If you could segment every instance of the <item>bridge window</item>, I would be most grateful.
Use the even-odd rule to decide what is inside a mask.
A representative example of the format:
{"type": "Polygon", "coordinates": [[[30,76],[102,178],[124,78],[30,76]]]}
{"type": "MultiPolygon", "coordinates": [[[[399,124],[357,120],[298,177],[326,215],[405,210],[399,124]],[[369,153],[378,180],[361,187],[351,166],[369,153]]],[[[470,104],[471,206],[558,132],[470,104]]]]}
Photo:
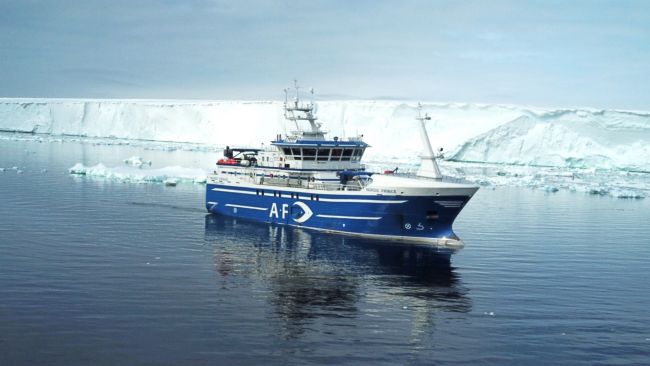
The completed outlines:
{"type": "Polygon", "coordinates": [[[343,152],[342,156],[341,161],[350,161],[350,159],[354,150],[355,149],[344,149],[343,152]]]}
{"type": "Polygon", "coordinates": [[[303,160],[315,160],[317,150],[312,148],[303,148],[303,160]]]}
{"type": "Polygon", "coordinates": [[[319,149],[318,152],[318,156],[317,160],[320,161],[328,161],[331,149],[319,149]]]}
{"type": "Polygon", "coordinates": [[[334,148],[336,149],[332,149],[331,157],[331,161],[339,161],[343,151],[343,149],[342,149],[334,148]]]}
{"type": "Polygon", "coordinates": [[[300,148],[291,148],[291,150],[295,160],[301,160],[301,153],[300,148]]]}
{"type": "Polygon", "coordinates": [[[292,155],[291,148],[283,148],[284,154],[287,155],[292,155]]]}

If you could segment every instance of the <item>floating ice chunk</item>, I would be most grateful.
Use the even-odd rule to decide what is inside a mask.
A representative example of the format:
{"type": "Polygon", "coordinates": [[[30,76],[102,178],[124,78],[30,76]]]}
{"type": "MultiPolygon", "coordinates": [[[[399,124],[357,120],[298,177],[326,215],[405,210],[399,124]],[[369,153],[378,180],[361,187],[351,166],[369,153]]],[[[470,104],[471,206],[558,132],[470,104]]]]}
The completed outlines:
{"type": "Polygon", "coordinates": [[[549,185],[546,186],[542,187],[539,188],[547,192],[556,192],[560,190],[557,187],[549,185]]]}
{"type": "Polygon", "coordinates": [[[111,180],[127,182],[147,182],[162,183],[170,179],[174,179],[179,183],[183,182],[192,183],[206,183],[207,179],[207,174],[203,169],[189,168],[178,166],[167,167],[159,169],[149,169],[145,170],[134,167],[121,167],[109,168],[101,163],[93,167],[87,167],[79,163],[69,169],[70,174],[85,175],[91,177],[105,178],[111,180]]]}
{"type": "Polygon", "coordinates": [[[124,160],[124,163],[135,166],[139,166],[143,165],[143,162],[141,157],[133,156],[131,158],[124,160]]]}
{"type": "Polygon", "coordinates": [[[17,170],[17,174],[21,174],[24,172],[21,170],[17,170]]]}
{"type": "Polygon", "coordinates": [[[5,170],[5,168],[0,168],[0,172],[4,172],[5,170]]]}
{"type": "Polygon", "coordinates": [[[609,194],[609,189],[601,187],[593,187],[588,190],[588,191],[590,194],[597,195],[605,195],[609,194]]]}
{"type": "Polygon", "coordinates": [[[178,182],[178,180],[173,178],[170,178],[163,181],[163,183],[167,186],[176,186],[178,182]]]}
{"type": "Polygon", "coordinates": [[[17,167],[12,167],[13,170],[17,170],[19,168],[17,167]]]}
{"type": "Polygon", "coordinates": [[[645,196],[643,193],[631,190],[619,189],[613,189],[610,193],[612,197],[623,198],[636,198],[638,199],[645,198],[645,196]]]}
{"type": "Polygon", "coordinates": [[[77,163],[76,165],[69,169],[70,174],[74,174],[85,175],[87,171],[88,168],[87,168],[80,163],[77,163]]]}

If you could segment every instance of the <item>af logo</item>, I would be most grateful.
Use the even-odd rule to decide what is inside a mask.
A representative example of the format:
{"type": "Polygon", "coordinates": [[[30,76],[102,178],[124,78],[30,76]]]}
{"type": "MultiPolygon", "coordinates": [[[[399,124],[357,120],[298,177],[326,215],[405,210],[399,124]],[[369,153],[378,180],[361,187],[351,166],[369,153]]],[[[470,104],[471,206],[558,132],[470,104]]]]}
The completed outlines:
{"type": "MultiPolygon", "coordinates": [[[[298,223],[302,223],[308,220],[313,214],[312,210],[303,202],[295,202],[292,207],[291,215],[294,221],[298,223]]],[[[279,218],[279,213],[281,212],[283,220],[289,213],[289,204],[282,204],[281,211],[278,211],[277,203],[273,203],[270,212],[269,217],[279,218]]]]}

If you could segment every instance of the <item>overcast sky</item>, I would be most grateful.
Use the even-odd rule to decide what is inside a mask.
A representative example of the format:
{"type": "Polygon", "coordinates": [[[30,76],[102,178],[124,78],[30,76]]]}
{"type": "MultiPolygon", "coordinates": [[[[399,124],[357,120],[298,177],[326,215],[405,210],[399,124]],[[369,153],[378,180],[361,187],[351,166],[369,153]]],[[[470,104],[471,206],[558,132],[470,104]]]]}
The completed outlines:
{"type": "Polygon", "coordinates": [[[296,77],[303,86],[313,86],[320,99],[385,99],[448,102],[511,103],[546,107],[583,107],[650,110],[650,1],[360,1],[219,1],[207,0],[185,1],[157,0],[119,1],[60,1],[0,0],[0,97],[61,98],[107,98],[231,100],[282,100],[284,88],[296,77]]]}

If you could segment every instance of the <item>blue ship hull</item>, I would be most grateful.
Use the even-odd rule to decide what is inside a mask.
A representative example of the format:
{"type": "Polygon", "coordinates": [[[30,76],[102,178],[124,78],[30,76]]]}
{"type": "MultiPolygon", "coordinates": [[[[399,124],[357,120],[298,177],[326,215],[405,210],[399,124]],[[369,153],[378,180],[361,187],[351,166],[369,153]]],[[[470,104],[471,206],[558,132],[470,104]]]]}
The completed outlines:
{"type": "Polygon", "coordinates": [[[213,184],[208,184],[206,188],[206,209],[212,213],[275,223],[343,233],[377,237],[394,240],[436,242],[440,244],[463,245],[451,229],[455,219],[470,198],[469,196],[389,196],[367,195],[339,195],[317,190],[296,194],[290,188],[266,187],[263,195],[259,189],[213,184]]]}

